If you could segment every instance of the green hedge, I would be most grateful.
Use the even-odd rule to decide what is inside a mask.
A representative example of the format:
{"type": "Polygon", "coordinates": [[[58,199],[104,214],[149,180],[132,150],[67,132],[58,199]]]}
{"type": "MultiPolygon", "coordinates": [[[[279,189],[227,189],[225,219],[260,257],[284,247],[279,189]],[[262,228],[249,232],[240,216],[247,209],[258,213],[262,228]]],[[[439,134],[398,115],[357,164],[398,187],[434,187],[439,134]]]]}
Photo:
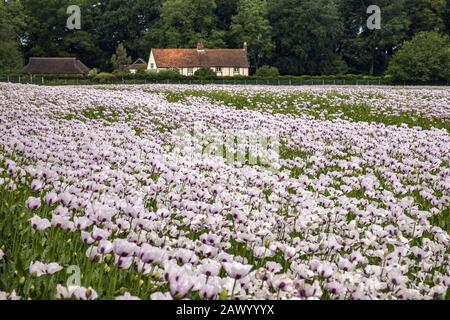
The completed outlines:
{"type": "Polygon", "coordinates": [[[373,81],[384,80],[390,80],[386,77],[375,76],[357,75],[350,74],[340,75],[334,75],[312,76],[308,75],[298,76],[285,76],[267,77],[251,76],[247,77],[243,76],[225,77],[219,77],[211,75],[207,76],[203,75],[195,76],[184,76],[168,70],[169,71],[162,71],[158,73],[154,72],[137,72],[136,74],[113,72],[117,79],[122,80],[161,80],[183,79],[188,80],[215,80],[219,79],[238,80],[268,80],[272,81],[277,80],[313,80],[317,81],[324,80],[356,80],[365,81],[369,80],[373,81]]]}
{"type": "MultiPolygon", "coordinates": [[[[139,70],[135,75],[128,72],[120,72],[116,71],[112,73],[100,72],[96,75],[103,74],[99,79],[107,77],[111,78],[114,76],[117,80],[168,80],[177,79],[206,80],[212,80],[223,79],[223,77],[219,77],[212,75],[186,76],[180,75],[176,70],[166,70],[158,72],[149,72],[145,70],[139,70]],[[106,76],[109,74],[113,76],[106,76]]],[[[308,75],[296,76],[282,75],[270,77],[266,76],[259,76],[253,75],[248,77],[244,76],[225,77],[225,79],[238,80],[289,80],[313,80],[317,81],[322,80],[359,80],[363,81],[370,80],[390,80],[389,76],[374,76],[350,74],[343,74],[339,75],[308,75]]],[[[88,78],[95,81],[96,77],[92,77],[76,75],[33,75],[33,77],[43,77],[50,80],[57,79],[76,79],[83,80],[88,78]]],[[[8,76],[13,77],[29,77],[30,75],[22,73],[1,74],[0,77],[4,77],[8,76]]]]}
{"type": "Polygon", "coordinates": [[[448,83],[442,82],[423,83],[403,81],[399,82],[392,81],[390,76],[379,77],[375,76],[355,75],[351,74],[337,75],[309,76],[310,75],[297,76],[260,77],[254,76],[247,77],[241,76],[234,77],[196,76],[186,77],[172,70],[168,70],[160,73],[140,71],[135,74],[115,72],[111,73],[102,72],[93,77],[82,76],[36,75],[30,78],[30,75],[18,74],[0,75],[0,82],[6,82],[9,76],[10,82],[19,82],[26,83],[42,84],[42,79],[44,79],[44,84],[52,85],[99,84],[134,84],[157,83],[204,84],[249,84],[272,85],[318,85],[322,84],[327,85],[375,85],[379,84],[384,85],[448,85],[448,83]]]}

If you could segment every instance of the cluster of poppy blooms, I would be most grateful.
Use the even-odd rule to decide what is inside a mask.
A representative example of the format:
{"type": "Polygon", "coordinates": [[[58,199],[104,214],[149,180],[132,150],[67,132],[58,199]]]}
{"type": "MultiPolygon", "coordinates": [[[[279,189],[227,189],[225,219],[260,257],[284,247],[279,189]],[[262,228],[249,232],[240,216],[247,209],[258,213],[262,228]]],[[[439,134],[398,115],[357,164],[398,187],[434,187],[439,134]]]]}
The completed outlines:
{"type": "MultiPolygon", "coordinates": [[[[184,102],[169,103],[162,93],[148,92],[140,87],[127,87],[113,91],[107,88],[1,85],[0,90],[5,99],[0,102],[0,163],[5,164],[0,173],[0,187],[13,192],[19,184],[28,183],[33,194],[24,204],[32,213],[45,206],[51,210],[49,218],[35,215],[30,218],[30,227],[40,233],[52,228],[80,234],[80,240],[90,248],[84,253],[92,263],[111,262],[124,271],[134,267],[142,276],[154,279],[153,299],[182,299],[194,294],[203,299],[235,298],[244,299],[428,299],[444,297],[450,285],[449,247],[450,235],[438,222],[448,212],[450,201],[450,137],[447,131],[435,129],[428,130],[363,122],[351,122],[345,119],[321,120],[302,115],[274,114],[252,110],[238,110],[204,98],[193,97],[184,102]],[[231,162],[217,154],[200,156],[187,150],[174,152],[181,140],[188,145],[198,143],[196,136],[188,133],[200,119],[206,138],[226,130],[258,130],[262,136],[276,132],[281,144],[279,155],[262,152],[258,155],[270,160],[276,171],[257,164],[247,165],[239,161],[231,162]],[[95,106],[102,106],[101,116],[91,113],[95,106]],[[180,129],[187,133],[183,138],[175,133],[180,129]]],[[[94,288],[71,287],[58,284],[56,298],[100,299],[94,288]]],[[[450,93],[429,89],[429,93],[437,102],[427,104],[436,116],[448,117],[450,93]]],[[[395,100],[388,102],[391,112],[403,112],[409,91],[389,88],[376,90],[395,100]]],[[[61,270],[58,262],[32,262],[29,268],[32,275],[52,274],[61,270]]],[[[297,88],[253,87],[254,92],[269,92],[275,95],[295,94],[297,88]]],[[[351,89],[343,88],[350,103],[360,98],[351,89]]],[[[315,88],[312,93],[325,96],[329,89],[315,88]]],[[[127,292],[117,299],[135,299],[140,298],[127,292]]],[[[182,90],[178,87],[165,86],[164,90],[182,90]]],[[[373,105],[387,107],[378,99],[373,105]]],[[[244,149],[254,148],[249,141],[244,149]]],[[[221,86],[232,94],[234,89],[221,86]]],[[[205,90],[218,90],[213,85],[205,90]]],[[[410,109],[419,112],[416,104],[410,109]]]]}

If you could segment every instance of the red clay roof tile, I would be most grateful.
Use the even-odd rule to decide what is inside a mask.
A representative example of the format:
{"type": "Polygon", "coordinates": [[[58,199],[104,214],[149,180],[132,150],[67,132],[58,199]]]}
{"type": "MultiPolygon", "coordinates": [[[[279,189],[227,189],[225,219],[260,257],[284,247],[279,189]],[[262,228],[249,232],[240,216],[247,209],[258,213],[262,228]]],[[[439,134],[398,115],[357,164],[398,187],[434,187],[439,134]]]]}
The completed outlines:
{"type": "Polygon", "coordinates": [[[206,49],[202,50],[192,49],[156,49],[152,49],[157,68],[170,68],[193,67],[237,67],[248,68],[249,66],[247,55],[247,51],[244,49],[206,49]]]}

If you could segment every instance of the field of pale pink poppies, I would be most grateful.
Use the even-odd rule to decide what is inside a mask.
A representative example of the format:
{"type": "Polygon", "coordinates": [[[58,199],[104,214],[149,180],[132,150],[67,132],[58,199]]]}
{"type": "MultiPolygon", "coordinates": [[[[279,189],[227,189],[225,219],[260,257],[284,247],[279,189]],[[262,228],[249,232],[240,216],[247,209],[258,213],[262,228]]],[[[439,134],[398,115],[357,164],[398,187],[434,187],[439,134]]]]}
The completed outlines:
{"type": "Polygon", "coordinates": [[[0,83],[0,299],[216,299],[450,299],[450,88],[345,87],[325,86],[309,87],[157,85],[135,86],[71,86],[51,87],[0,83]]]}

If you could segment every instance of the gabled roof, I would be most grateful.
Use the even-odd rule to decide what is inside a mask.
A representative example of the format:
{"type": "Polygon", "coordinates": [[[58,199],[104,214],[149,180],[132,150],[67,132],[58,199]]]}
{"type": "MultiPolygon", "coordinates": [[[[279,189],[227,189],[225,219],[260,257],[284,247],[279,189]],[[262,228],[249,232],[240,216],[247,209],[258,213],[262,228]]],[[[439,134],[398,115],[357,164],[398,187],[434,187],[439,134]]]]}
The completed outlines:
{"type": "Polygon", "coordinates": [[[72,57],[31,57],[29,61],[28,65],[24,67],[24,72],[34,74],[81,74],[85,75],[89,73],[90,69],[86,66],[80,61],[76,58],[72,57]]]}
{"type": "Polygon", "coordinates": [[[157,68],[170,68],[193,67],[237,67],[248,68],[249,66],[247,55],[247,50],[243,49],[163,49],[154,48],[152,51],[156,64],[157,68]]]}
{"type": "Polygon", "coordinates": [[[144,64],[147,65],[147,62],[141,58],[138,58],[134,63],[129,66],[131,66],[144,64]]]}
{"type": "Polygon", "coordinates": [[[148,64],[147,63],[146,61],[141,58],[138,58],[133,64],[126,66],[126,68],[131,69],[146,69],[148,64]]]}

